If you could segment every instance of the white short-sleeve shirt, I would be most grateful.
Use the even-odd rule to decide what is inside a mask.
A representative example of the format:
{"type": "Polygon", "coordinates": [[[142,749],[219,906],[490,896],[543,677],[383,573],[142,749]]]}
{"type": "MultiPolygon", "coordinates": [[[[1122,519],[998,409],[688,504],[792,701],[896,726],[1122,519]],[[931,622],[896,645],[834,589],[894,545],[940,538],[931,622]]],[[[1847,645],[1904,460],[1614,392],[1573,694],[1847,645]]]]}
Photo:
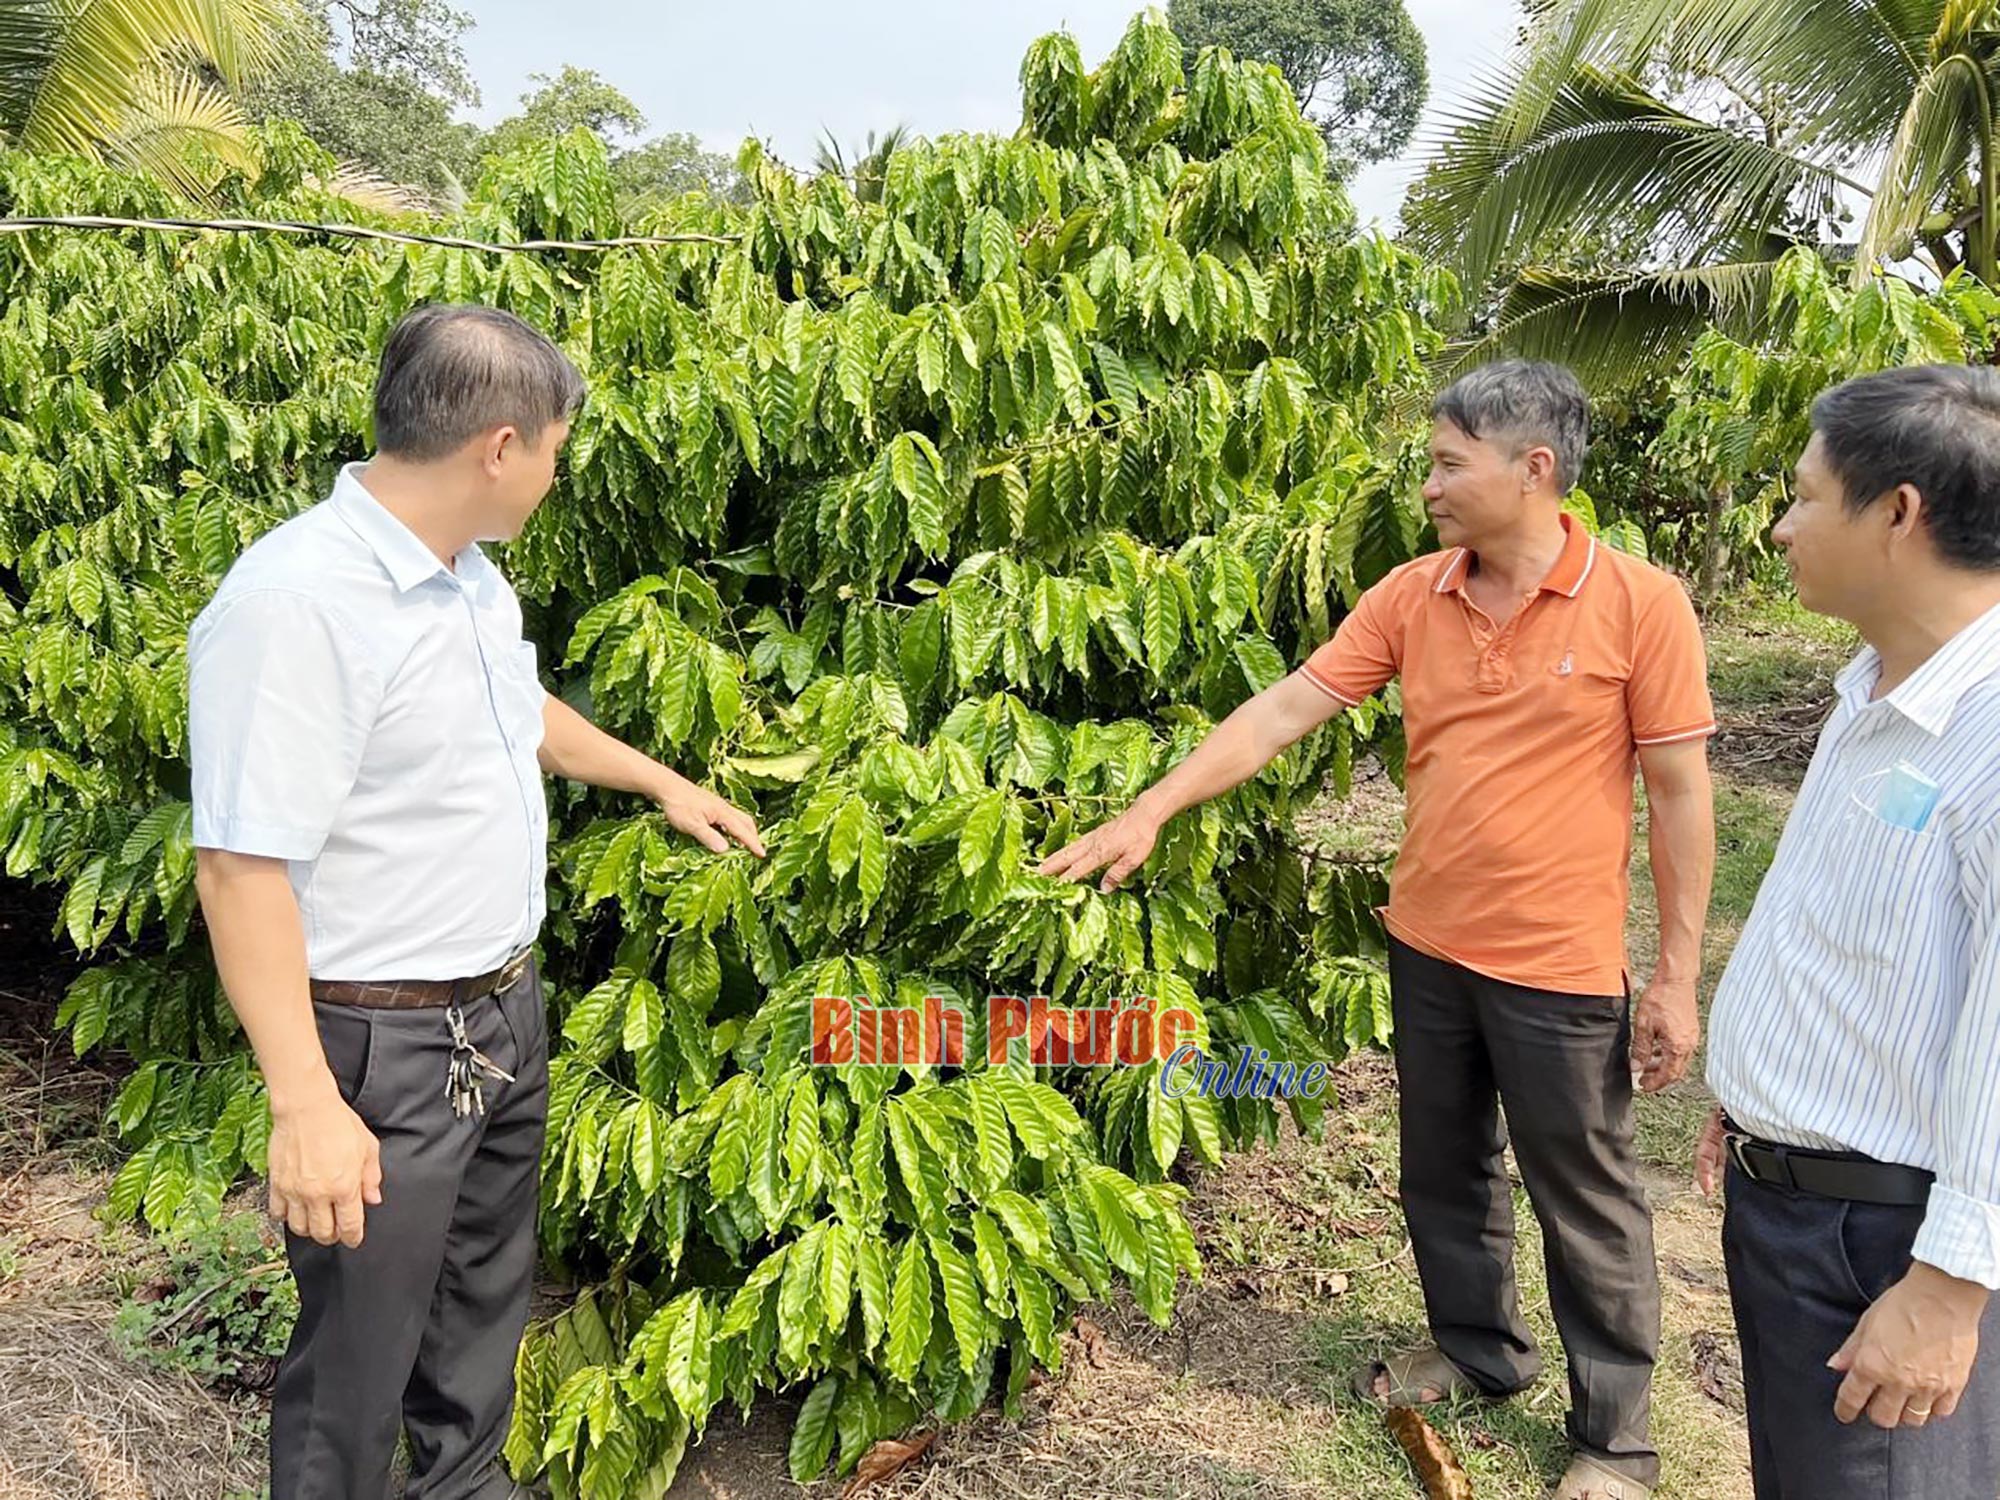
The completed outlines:
{"type": "Polygon", "coordinates": [[[538,761],[546,696],[511,586],[475,543],[446,566],[367,491],[356,465],[342,470],[330,498],[261,538],[239,558],[190,630],[188,650],[194,844],[285,860],[301,912],[311,975],[336,980],[449,979],[485,973],[534,940],[545,914],[547,807],[538,761]]]}

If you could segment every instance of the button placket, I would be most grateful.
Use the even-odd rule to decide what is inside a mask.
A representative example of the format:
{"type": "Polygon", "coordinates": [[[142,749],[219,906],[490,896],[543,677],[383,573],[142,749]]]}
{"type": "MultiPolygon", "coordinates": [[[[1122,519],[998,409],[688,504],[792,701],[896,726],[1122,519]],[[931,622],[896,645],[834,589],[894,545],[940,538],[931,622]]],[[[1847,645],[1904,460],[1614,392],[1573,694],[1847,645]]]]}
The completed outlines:
{"type": "MultiPolygon", "coordinates": [[[[483,679],[490,715],[500,736],[509,770],[513,777],[530,844],[541,843],[547,835],[541,825],[546,810],[544,806],[539,813],[534,804],[536,800],[522,782],[514,736],[508,728],[506,715],[501,711],[499,696],[502,685],[496,674],[496,663],[488,641],[479,626],[473,595],[461,586],[459,595],[464,602],[483,679]]],[[[530,875],[527,892],[527,909],[532,910],[534,901],[533,880],[530,875]]]]}
{"type": "Polygon", "coordinates": [[[1475,684],[1480,692],[1500,693],[1507,684],[1509,663],[1528,605],[1525,601],[1503,626],[1492,627],[1490,623],[1484,634],[1475,684]]]}

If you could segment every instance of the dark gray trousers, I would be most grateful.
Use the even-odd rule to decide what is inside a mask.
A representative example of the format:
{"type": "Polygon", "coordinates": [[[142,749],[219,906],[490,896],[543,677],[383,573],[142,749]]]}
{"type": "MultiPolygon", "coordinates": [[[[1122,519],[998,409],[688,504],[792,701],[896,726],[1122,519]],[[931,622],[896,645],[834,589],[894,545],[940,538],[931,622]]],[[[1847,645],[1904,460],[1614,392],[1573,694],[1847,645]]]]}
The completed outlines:
{"type": "Polygon", "coordinates": [[[1731,1164],[1726,1177],[1725,1259],[1742,1353],[1756,1500],[1993,1500],[2000,1495],[2000,1363],[2000,1298],[1990,1302],[1971,1379],[1955,1413],[1917,1428],[1879,1429],[1865,1414],[1847,1426],[1834,1416],[1835,1395],[1844,1377],[1824,1363],[1844,1343],[1869,1305],[1906,1272],[1924,1209],[1849,1202],[1752,1182],[1731,1164]]]}
{"type": "Polygon", "coordinates": [[[392,1011],[315,1005],[322,1045],[342,1094],[380,1141],[383,1203],[366,1210],[363,1244],[353,1250],[287,1235],[287,1250],[300,1295],[300,1315],[277,1378],[271,1436],[271,1500],[384,1500],[400,1431],[407,1430],[412,1454],[408,1500],[504,1500],[513,1490],[498,1460],[511,1412],[515,1354],[526,1323],[534,1264],[539,1164],[546,1120],[548,1036],[539,973],[534,965],[511,988],[463,1005],[469,1039],[517,1081],[485,1081],[486,1114],[455,1118],[444,1091],[452,1042],[443,1009],[392,1011]]]}
{"type": "Polygon", "coordinates": [[[1628,997],[1548,993],[1492,979],[1392,941],[1390,963],[1401,1108],[1401,1194],[1433,1335],[1441,1351],[1491,1396],[1505,1395],[1534,1381],[1541,1361],[1519,1310],[1513,1263],[1515,1221],[1502,1152],[1509,1138],[1543,1235],[1550,1303],[1569,1362],[1569,1437],[1577,1449],[1650,1486],[1657,1480],[1658,1457],[1649,1440],[1651,1378],[1658,1348],[1660,1303],[1649,1208],[1637,1176],[1628,997]]]}

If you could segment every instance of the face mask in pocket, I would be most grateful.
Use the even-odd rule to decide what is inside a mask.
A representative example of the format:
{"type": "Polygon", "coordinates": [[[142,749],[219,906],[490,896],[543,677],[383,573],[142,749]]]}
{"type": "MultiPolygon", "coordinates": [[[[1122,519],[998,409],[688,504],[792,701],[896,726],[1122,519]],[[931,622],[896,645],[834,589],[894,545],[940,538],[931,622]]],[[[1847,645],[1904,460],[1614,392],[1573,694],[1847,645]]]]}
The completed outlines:
{"type": "Polygon", "coordinates": [[[1891,826],[1917,832],[1926,828],[1939,799],[1942,788],[1905,759],[1889,769],[1862,778],[1852,793],[1854,802],[1875,817],[1891,826]]]}

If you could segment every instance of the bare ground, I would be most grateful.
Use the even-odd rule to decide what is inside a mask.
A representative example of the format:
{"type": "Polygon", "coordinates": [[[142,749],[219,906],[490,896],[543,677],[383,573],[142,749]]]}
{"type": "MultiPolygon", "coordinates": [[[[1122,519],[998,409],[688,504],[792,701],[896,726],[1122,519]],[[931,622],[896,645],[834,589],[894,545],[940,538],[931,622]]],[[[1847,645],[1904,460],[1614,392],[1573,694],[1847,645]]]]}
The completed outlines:
{"type": "Polygon", "coordinates": [[[0,1036],[0,1500],[215,1500],[257,1492],[264,1404],[253,1396],[221,1397],[189,1375],[146,1369],[131,1363],[114,1345],[109,1328],[120,1304],[156,1257],[136,1231],[106,1227],[97,1216],[112,1174],[106,1145],[95,1135],[113,1082],[97,1070],[65,1062],[66,1050],[39,1028],[53,1009],[14,992],[0,1002],[7,1024],[0,1036]]]}

